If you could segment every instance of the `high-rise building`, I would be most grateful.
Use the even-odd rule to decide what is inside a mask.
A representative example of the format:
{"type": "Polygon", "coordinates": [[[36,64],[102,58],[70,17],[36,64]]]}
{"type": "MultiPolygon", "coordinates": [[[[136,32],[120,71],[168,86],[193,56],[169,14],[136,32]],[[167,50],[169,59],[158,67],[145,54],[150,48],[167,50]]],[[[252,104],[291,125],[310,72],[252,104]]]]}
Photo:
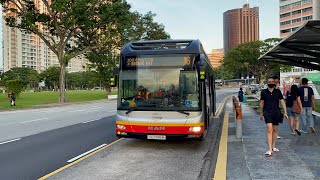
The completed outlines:
{"type": "MultiPolygon", "coordinates": [[[[308,20],[320,20],[320,0],[280,0],[280,13],[279,17],[280,23],[280,37],[284,38],[290,35],[308,20]]],[[[314,71],[310,69],[305,69],[301,67],[294,67],[293,69],[289,70],[280,71],[280,82],[284,89],[289,88],[291,84],[296,83],[295,80],[300,79],[310,73],[317,73],[320,71],[314,71]]]]}
{"type": "MultiPolygon", "coordinates": [[[[40,72],[45,70],[51,66],[59,66],[59,62],[57,57],[41,39],[36,35],[27,33],[16,28],[12,28],[6,25],[4,18],[2,18],[3,44],[3,67],[4,71],[7,71],[14,67],[29,67],[34,69],[40,72]]],[[[70,72],[74,72],[86,70],[83,67],[86,65],[87,61],[86,59],[72,58],[66,68],[70,72]]],[[[42,1],[35,0],[35,4],[41,13],[42,12],[47,11],[42,1]]]]}
{"type": "Polygon", "coordinates": [[[213,67],[214,68],[219,68],[222,64],[222,62],[220,61],[222,61],[224,57],[224,53],[223,49],[213,49],[212,52],[208,53],[208,56],[210,60],[211,64],[213,67]]]}
{"type": "Polygon", "coordinates": [[[282,37],[286,37],[296,30],[297,29],[306,21],[316,19],[320,19],[320,0],[280,0],[280,36],[282,37]]]}
{"type": "Polygon", "coordinates": [[[223,15],[224,27],[224,52],[226,53],[229,49],[234,48],[238,45],[245,42],[249,42],[259,40],[259,9],[258,7],[250,8],[249,4],[245,4],[242,8],[229,10],[223,13],[224,17],[223,15]]]}

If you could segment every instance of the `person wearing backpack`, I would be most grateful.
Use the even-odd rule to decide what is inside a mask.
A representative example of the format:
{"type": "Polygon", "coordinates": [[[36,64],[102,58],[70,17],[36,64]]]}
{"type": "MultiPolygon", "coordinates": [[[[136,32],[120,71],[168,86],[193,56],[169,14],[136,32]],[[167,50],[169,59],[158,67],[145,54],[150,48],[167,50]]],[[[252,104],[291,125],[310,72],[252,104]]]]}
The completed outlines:
{"type": "Polygon", "coordinates": [[[302,78],[302,84],[299,89],[299,94],[303,109],[302,118],[302,123],[303,127],[300,132],[307,133],[307,127],[306,125],[308,124],[312,133],[315,133],[314,123],[312,115],[312,111],[316,110],[315,109],[315,100],[314,93],[312,88],[308,86],[308,79],[306,78],[302,78]]]}
{"type": "Polygon", "coordinates": [[[290,91],[289,90],[286,94],[286,104],[288,116],[289,117],[290,127],[292,131],[291,135],[296,135],[297,133],[300,137],[301,135],[301,133],[299,129],[300,114],[302,114],[302,104],[300,99],[299,90],[297,85],[292,85],[290,91]],[[294,119],[295,121],[295,126],[294,123],[294,119]]]}

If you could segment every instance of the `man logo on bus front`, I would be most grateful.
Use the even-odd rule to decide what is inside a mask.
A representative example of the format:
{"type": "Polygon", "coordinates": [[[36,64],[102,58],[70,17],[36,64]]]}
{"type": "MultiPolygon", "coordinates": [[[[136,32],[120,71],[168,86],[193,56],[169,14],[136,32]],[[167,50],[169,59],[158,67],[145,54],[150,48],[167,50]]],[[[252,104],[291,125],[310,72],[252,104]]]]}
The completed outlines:
{"type": "Polygon", "coordinates": [[[154,131],[161,130],[165,130],[165,127],[149,126],[148,125],[148,130],[156,130],[154,131]]]}

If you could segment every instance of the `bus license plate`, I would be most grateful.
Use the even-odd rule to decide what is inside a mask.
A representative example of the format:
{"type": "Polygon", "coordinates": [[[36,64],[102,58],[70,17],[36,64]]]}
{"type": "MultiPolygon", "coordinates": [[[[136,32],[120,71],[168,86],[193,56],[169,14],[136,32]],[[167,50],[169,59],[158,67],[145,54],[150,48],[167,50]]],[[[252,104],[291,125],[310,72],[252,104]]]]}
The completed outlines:
{"type": "Polygon", "coordinates": [[[147,135],[147,139],[151,139],[160,140],[166,140],[166,136],[164,135],[147,135]]]}

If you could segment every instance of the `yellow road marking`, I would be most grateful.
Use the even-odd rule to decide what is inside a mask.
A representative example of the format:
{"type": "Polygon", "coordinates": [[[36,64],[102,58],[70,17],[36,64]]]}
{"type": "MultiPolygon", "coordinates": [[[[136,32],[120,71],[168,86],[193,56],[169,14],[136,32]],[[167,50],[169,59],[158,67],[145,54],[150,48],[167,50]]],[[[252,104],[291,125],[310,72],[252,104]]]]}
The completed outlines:
{"type": "Polygon", "coordinates": [[[109,144],[108,145],[101,148],[81,158],[60,168],[38,179],[39,180],[43,180],[49,178],[49,177],[54,175],[72,166],[89,157],[105,149],[122,140],[124,138],[120,138],[122,139],[119,139],[109,144]]]}
{"type": "Polygon", "coordinates": [[[131,122],[117,121],[116,124],[123,125],[128,125],[143,126],[203,126],[204,124],[204,123],[184,124],[164,124],[160,123],[144,122],[131,122]]]}
{"type": "Polygon", "coordinates": [[[215,172],[213,180],[226,180],[227,164],[227,149],[228,131],[228,127],[229,113],[225,113],[223,126],[222,131],[219,148],[218,156],[216,165],[215,172]]]}
{"type": "Polygon", "coordinates": [[[229,97],[230,96],[228,96],[224,98],[217,110],[215,114],[215,117],[219,117],[220,114],[227,101],[229,97]]]}

